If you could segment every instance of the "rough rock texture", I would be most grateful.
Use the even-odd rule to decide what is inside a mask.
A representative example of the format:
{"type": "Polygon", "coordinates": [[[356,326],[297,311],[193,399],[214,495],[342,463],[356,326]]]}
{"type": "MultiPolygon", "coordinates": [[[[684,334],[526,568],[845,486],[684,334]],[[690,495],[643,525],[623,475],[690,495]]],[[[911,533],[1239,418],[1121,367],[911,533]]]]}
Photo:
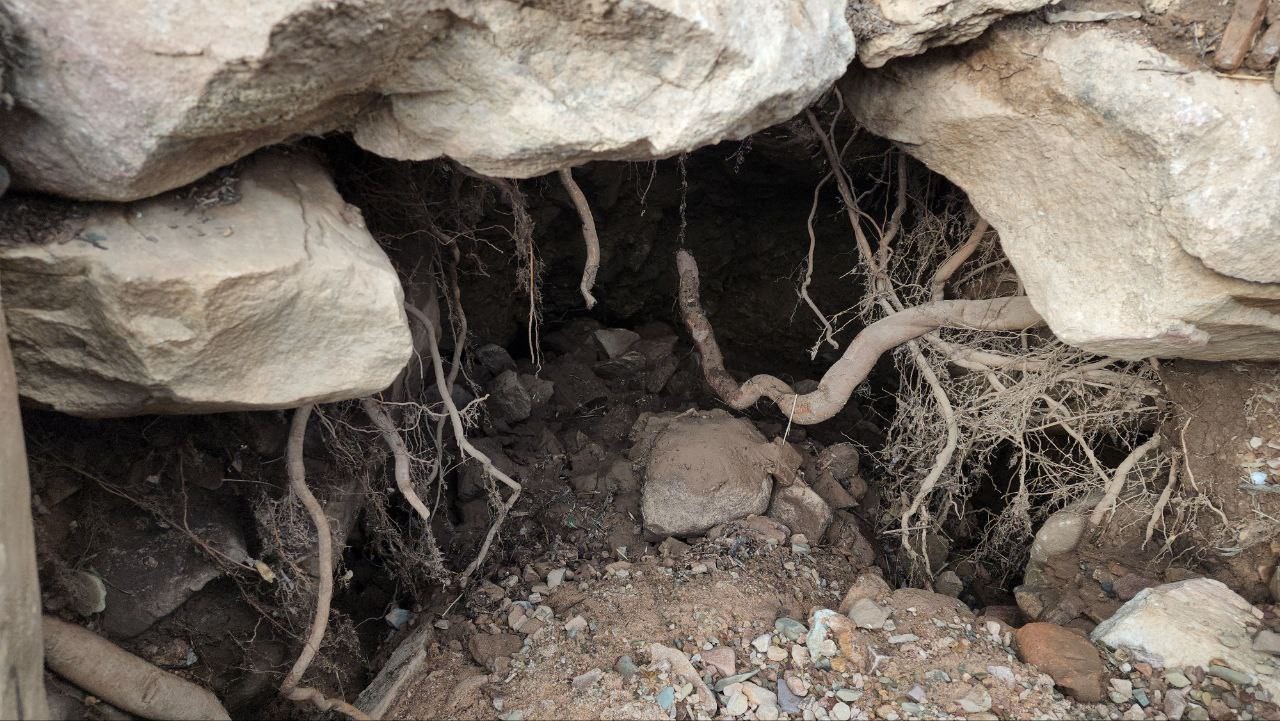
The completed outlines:
{"type": "Polygon", "coordinates": [[[0,149],[18,185],[88,199],[131,200],[178,187],[258,148],[300,134],[350,127],[365,148],[396,158],[424,159],[448,155],[489,176],[529,177],[593,159],[644,159],[665,157],[729,137],[737,138],[793,116],[842,73],[854,54],[854,38],[844,18],[845,0],[800,0],[794,3],[730,0],[528,4],[493,0],[449,0],[437,3],[391,0],[336,4],[314,0],[268,0],[238,5],[75,0],[14,0],[5,4],[18,59],[9,86],[17,107],[0,113],[0,149]]]}
{"type": "Polygon", "coordinates": [[[960,44],[976,38],[997,20],[1007,15],[1032,11],[1050,4],[1049,0],[873,0],[869,2],[851,2],[846,15],[858,39],[857,56],[864,66],[876,68],[895,58],[920,54],[933,47],[960,44]]]}
{"type": "Polygon", "coordinates": [[[1018,629],[1016,634],[1019,656],[1024,662],[1034,665],[1054,679],[1055,684],[1078,700],[1087,703],[1102,702],[1105,697],[1105,681],[1107,670],[1097,650],[1082,633],[1053,624],[1040,622],[1027,624],[1018,629]]]}
{"type": "Polygon", "coordinates": [[[802,484],[797,484],[779,488],[774,495],[767,515],[788,527],[793,534],[803,534],[812,542],[820,542],[833,520],[833,510],[822,497],[812,489],[802,484]]]}
{"type": "Polygon", "coordinates": [[[642,513],[645,526],[654,533],[681,536],[703,533],[713,526],[764,512],[770,502],[772,476],[785,472],[779,465],[778,446],[768,443],[753,425],[721,409],[686,413],[643,414],[638,420],[632,432],[634,443],[630,458],[643,468],[642,513]]]}
{"type": "Polygon", "coordinates": [[[1207,667],[1213,662],[1255,677],[1259,685],[1275,697],[1280,697],[1280,673],[1268,654],[1252,649],[1252,640],[1261,626],[1263,614],[1221,582],[1204,577],[1144,589],[1092,632],[1091,638],[1112,648],[1126,648],[1132,651],[1137,659],[1160,667],[1176,669],[1186,666],[1207,667]]]}
{"type": "MultiPolygon", "coordinates": [[[[302,157],[269,154],[251,161],[230,181],[204,196],[202,186],[126,206],[76,207],[62,227],[31,230],[35,243],[21,238],[22,222],[0,228],[0,274],[22,395],[36,402],[78,416],[117,416],[156,412],[194,413],[243,409],[290,408],[309,401],[329,401],[366,395],[386,387],[405,364],[411,350],[400,281],[385,255],[365,229],[358,210],[345,204],[320,166],[302,157]]],[[[25,216],[30,223],[49,222],[36,211],[25,216]]],[[[0,214],[16,214],[10,197],[0,214]]]]}
{"type": "MultiPolygon", "coordinates": [[[[102,629],[116,638],[128,638],[137,635],[167,616],[213,580],[223,575],[223,570],[205,554],[190,545],[179,531],[172,529],[162,530],[138,517],[120,519],[121,523],[112,529],[95,559],[95,567],[106,583],[106,607],[100,619],[102,629]]],[[[245,563],[249,557],[243,536],[233,515],[215,499],[191,489],[193,494],[187,522],[193,532],[232,562],[245,563]]]]}
{"type": "Polygon", "coordinates": [[[0,579],[0,629],[0,667],[6,675],[0,698],[0,718],[49,718],[43,681],[44,675],[40,591],[36,567],[35,539],[32,525],[30,493],[22,426],[18,405],[17,386],[8,345],[4,339],[5,321],[0,313],[0,510],[0,579]]]}
{"type": "Polygon", "coordinates": [[[1261,83],[1243,83],[1200,70],[1180,68],[1177,61],[1131,38],[1098,28],[1075,30],[1024,20],[1004,23],[977,44],[896,63],[880,71],[853,70],[842,82],[846,102],[869,130],[901,143],[906,150],[962,187],[980,213],[993,224],[1033,303],[1062,341],[1091,351],[1133,359],[1154,355],[1211,359],[1274,358],[1280,354],[1280,248],[1280,195],[1272,191],[1280,164],[1280,96],[1261,83]],[[1177,72],[1154,72],[1143,68],[1174,68],[1177,72]]]}

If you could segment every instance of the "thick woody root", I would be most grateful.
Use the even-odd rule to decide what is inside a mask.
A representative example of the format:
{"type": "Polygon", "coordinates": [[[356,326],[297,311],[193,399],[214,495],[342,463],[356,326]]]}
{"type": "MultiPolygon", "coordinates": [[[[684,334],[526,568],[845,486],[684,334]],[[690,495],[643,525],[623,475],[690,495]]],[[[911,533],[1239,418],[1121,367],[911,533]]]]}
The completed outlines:
{"type": "Polygon", "coordinates": [[[291,490],[300,499],[316,527],[319,582],[315,609],[308,636],[297,660],[281,684],[281,693],[294,702],[309,702],[322,711],[337,710],[358,721],[368,719],[367,715],[342,700],[327,698],[315,688],[300,686],[302,677],[317,653],[326,631],[333,589],[332,565],[333,561],[332,534],[328,520],[320,504],[306,485],[303,452],[303,444],[307,423],[314,408],[310,403],[296,409],[292,421],[286,453],[286,468],[291,490]]]}
{"type": "Polygon", "coordinates": [[[83,627],[46,615],[43,621],[45,662],[49,669],[86,691],[129,714],[148,719],[231,719],[226,710],[211,692],[182,678],[162,670],[83,627]]]}
{"type": "Polygon", "coordinates": [[[928,303],[893,313],[868,326],[852,340],[842,356],[824,375],[816,391],[797,395],[788,384],[771,375],[758,375],[740,385],[725,369],[722,356],[711,325],[701,306],[698,267],[691,255],[682,249],[677,254],[677,266],[680,280],[679,303],[685,323],[701,355],[704,375],[709,386],[728,405],[739,410],[746,409],[762,398],[770,400],[796,423],[810,425],[830,419],[844,407],[854,391],[866,378],[882,354],[902,344],[939,328],[960,328],[986,330],[1021,330],[1041,325],[1043,321],[1026,297],[1019,296],[987,300],[957,300],[928,303]]]}

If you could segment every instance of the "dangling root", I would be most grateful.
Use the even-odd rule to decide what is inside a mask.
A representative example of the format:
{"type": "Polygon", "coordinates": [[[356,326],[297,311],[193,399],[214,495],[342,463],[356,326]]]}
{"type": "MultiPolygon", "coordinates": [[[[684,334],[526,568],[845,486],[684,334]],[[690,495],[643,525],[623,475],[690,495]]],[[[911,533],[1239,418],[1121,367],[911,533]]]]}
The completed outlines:
{"type": "Polygon", "coordinates": [[[597,302],[591,292],[594,285],[600,262],[600,249],[599,240],[592,213],[584,194],[574,180],[570,169],[563,169],[558,172],[561,181],[574,203],[582,223],[584,241],[586,248],[586,259],[580,284],[580,291],[586,303],[586,308],[591,309],[597,302]]]}
{"type": "Polygon", "coordinates": [[[377,402],[370,398],[360,400],[361,407],[379,431],[392,453],[394,461],[394,479],[398,489],[425,524],[431,524],[431,515],[429,510],[413,488],[411,480],[409,451],[390,417],[377,402]]]}
{"type": "Polygon", "coordinates": [[[522,486],[494,465],[489,457],[468,441],[459,411],[452,399],[452,386],[445,374],[434,328],[426,323],[430,351],[437,384],[454,432],[455,439],[462,453],[480,463],[486,474],[499,480],[512,491],[505,503],[498,504],[497,517],[488,532],[477,556],[462,573],[458,582],[460,587],[464,588],[469,584],[472,574],[476,571],[486,558],[493,541],[505,518],[518,499],[522,486]]]}
{"type": "Polygon", "coordinates": [[[1105,492],[1104,496],[1096,506],[1090,516],[1088,525],[1090,529],[1096,528],[1107,512],[1113,509],[1129,473],[1142,457],[1161,443],[1161,435],[1157,432],[1148,441],[1133,449],[1117,468],[1105,492]]]}
{"type": "Polygon", "coordinates": [[[804,425],[819,423],[832,417],[843,408],[856,388],[867,376],[881,355],[903,343],[942,327],[994,330],[1021,330],[1044,323],[1025,296],[1019,296],[987,300],[958,300],[933,302],[892,313],[867,327],[854,338],[842,356],[824,375],[817,390],[803,395],[796,394],[786,383],[771,375],[758,375],[740,385],[727,372],[710,323],[701,307],[698,268],[696,262],[688,252],[681,250],[676,254],[680,283],[679,301],[684,320],[701,355],[704,374],[708,384],[724,402],[736,409],[745,409],[762,398],[768,398],[784,413],[790,413],[794,422],[804,425]]]}
{"type": "Polygon", "coordinates": [[[333,560],[332,535],[328,519],[319,503],[306,485],[303,455],[303,443],[307,422],[313,409],[312,403],[298,407],[293,416],[287,447],[286,465],[291,491],[299,497],[317,529],[317,548],[319,583],[315,610],[309,633],[299,657],[281,684],[281,693],[294,702],[310,702],[322,711],[337,710],[358,721],[365,721],[371,717],[341,699],[327,699],[316,689],[299,685],[304,674],[317,653],[326,631],[333,589],[332,566],[333,560]]]}

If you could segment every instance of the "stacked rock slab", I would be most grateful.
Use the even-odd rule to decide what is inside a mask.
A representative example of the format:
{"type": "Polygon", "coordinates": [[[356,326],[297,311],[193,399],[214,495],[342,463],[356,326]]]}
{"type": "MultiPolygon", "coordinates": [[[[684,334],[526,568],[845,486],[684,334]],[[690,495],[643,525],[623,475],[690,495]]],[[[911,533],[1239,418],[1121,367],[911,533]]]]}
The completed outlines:
{"type": "Polygon", "coordinates": [[[351,129],[361,146],[400,160],[449,156],[489,176],[530,177],[595,159],[652,160],[754,132],[794,116],[843,73],[854,52],[854,38],[844,18],[845,0],[708,0],[692,3],[652,0],[623,3],[513,3],[506,0],[380,0],[337,4],[320,0],[260,0],[225,3],[141,3],[125,0],[14,0],[5,3],[5,55],[13,59],[4,89],[15,99],[13,110],[0,109],[0,151],[19,186],[87,199],[134,200],[178,187],[255,150],[299,134],[351,129]]]}
{"type": "Polygon", "coordinates": [[[1280,356],[1280,199],[1274,181],[1280,174],[1280,97],[1265,83],[1242,82],[1190,67],[1151,47],[1139,36],[1101,28],[1070,30],[1022,19],[1003,23],[975,43],[896,62],[880,70],[855,69],[841,83],[846,102],[867,129],[897,142],[908,152],[964,189],[977,210],[1000,232],[1001,243],[1033,303],[1059,338],[1082,349],[1129,359],[1163,356],[1209,359],[1273,359],[1280,356]]]}
{"type": "MultiPolygon", "coordinates": [[[[404,366],[411,351],[401,283],[385,254],[366,230],[358,210],[342,201],[324,169],[303,155],[272,153],[255,158],[216,182],[134,204],[71,206],[64,222],[30,233],[21,222],[7,224],[0,240],[0,279],[21,394],[38,404],[75,415],[103,417],[159,412],[187,413],[278,408],[357,397],[384,389],[404,366]]],[[[6,217],[23,218],[13,207],[23,199],[12,195],[4,200],[6,217]]],[[[26,221],[46,224],[48,216],[27,215],[26,221]]]]}

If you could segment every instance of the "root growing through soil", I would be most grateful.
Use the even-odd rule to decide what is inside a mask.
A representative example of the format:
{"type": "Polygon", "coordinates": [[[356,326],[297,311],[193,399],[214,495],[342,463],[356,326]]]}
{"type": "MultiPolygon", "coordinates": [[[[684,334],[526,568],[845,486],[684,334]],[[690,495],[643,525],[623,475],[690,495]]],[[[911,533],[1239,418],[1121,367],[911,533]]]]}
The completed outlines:
{"type": "Polygon", "coordinates": [[[599,239],[590,207],[582,191],[574,179],[570,169],[561,169],[559,174],[562,184],[570,196],[581,219],[584,243],[586,250],[586,258],[579,290],[585,301],[588,310],[594,307],[596,300],[591,291],[594,285],[600,262],[600,250],[599,239]]]}
{"type": "Polygon", "coordinates": [[[329,699],[316,689],[300,685],[303,676],[319,649],[327,627],[333,589],[333,543],[330,525],[322,507],[306,485],[303,452],[303,444],[307,423],[314,408],[310,403],[295,409],[291,425],[286,452],[286,467],[291,491],[300,499],[309,514],[317,532],[317,557],[319,584],[312,623],[301,653],[281,684],[281,694],[297,703],[309,702],[322,711],[337,710],[358,721],[366,721],[369,717],[353,706],[339,699],[329,699]]]}

